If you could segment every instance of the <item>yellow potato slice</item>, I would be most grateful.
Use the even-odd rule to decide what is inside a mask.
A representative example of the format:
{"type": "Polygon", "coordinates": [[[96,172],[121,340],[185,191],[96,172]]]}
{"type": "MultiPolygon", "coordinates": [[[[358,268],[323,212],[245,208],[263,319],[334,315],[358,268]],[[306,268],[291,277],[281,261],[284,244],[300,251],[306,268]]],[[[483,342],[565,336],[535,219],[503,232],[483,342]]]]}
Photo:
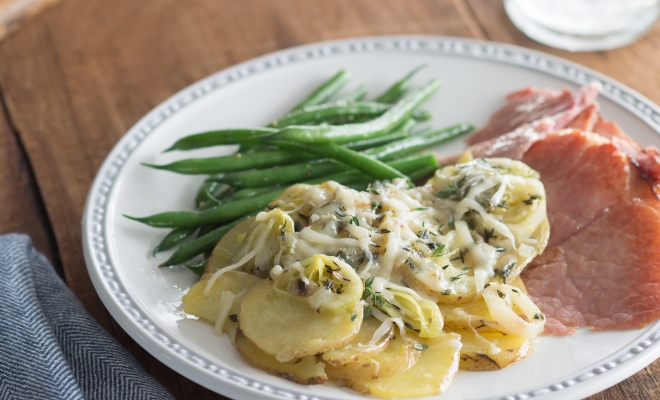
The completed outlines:
{"type": "Polygon", "coordinates": [[[377,331],[382,326],[382,322],[374,318],[368,318],[363,321],[358,333],[350,343],[342,347],[330,350],[324,353],[322,357],[324,361],[334,365],[341,365],[357,361],[359,359],[371,357],[383,351],[387,346],[393,334],[394,330],[392,326],[372,345],[368,345],[377,331]]]}
{"type": "MultiPolygon", "coordinates": [[[[454,331],[462,331],[471,332],[473,328],[477,329],[479,333],[496,333],[501,331],[489,311],[485,301],[482,297],[481,299],[470,303],[457,305],[443,304],[439,304],[440,310],[444,318],[445,327],[454,331]]],[[[519,277],[511,282],[511,286],[518,288],[521,292],[526,294],[527,292],[522,280],[519,277]]]]}
{"type": "Polygon", "coordinates": [[[287,362],[280,362],[273,356],[266,353],[255,345],[238,329],[235,342],[236,348],[249,364],[268,373],[300,384],[307,385],[320,384],[325,382],[328,378],[324,371],[325,365],[321,362],[317,362],[315,356],[308,356],[287,362]]]}
{"type": "Polygon", "coordinates": [[[351,266],[337,257],[320,254],[316,254],[311,257],[300,262],[301,269],[305,272],[302,278],[298,269],[292,268],[274,282],[274,294],[287,297],[292,300],[306,303],[313,309],[322,314],[339,314],[349,309],[353,309],[362,296],[364,289],[363,282],[351,266]],[[310,280],[310,285],[306,284],[301,278],[310,280]],[[315,288],[313,294],[311,289],[311,285],[315,288]]]}
{"type": "Polygon", "coordinates": [[[412,347],[412,343],[408,343],[398,335],[394,339],[390,340],[386,348],[381,352],[372,357],[368,357],[343,365],[336,365],[328,364],[326,367],[326,372],[330,378],[360,381],[365,381],[380,378],[385,378],[403,372],[415,364],[421,355],[421,351],[417,350],[412,347]]]}
{"type": "Polygon", "coordinates": [[[285,213],[278,208],[267,212],[258,214],[245,233],[237,235],[236,243],[238,247],[231,260],[231,264],[241,264],[240,270],[257,276],[263,279],[268,277],[271,269],[278,261],[278,256],[288,251],[291,243],[286,234],[294,231],[294,221],[285,213]]]}
{"type": "Polygon", "coordinates": [[[212,273],[227,266],[232,264],[232,260],[239,246],[238,244],[238,240],[240,236],[245,234],[254,221],[255,217],[249,217],[239,223],[226,233],[214,248],[208,260],[204,270],[204,275],[212,273]]]}
{"type": "Polygon", "coordinates": [[[243,272],[237,271],[228,271],[217,279],[206,296],[204,291],[211,276],[206,276],[190,288],[188,292],[182,297],[183,308],[186,313],[205,319],[211,322],[215,323],[221,307],[221,299],[223,291],[231,291],[235,296],[232,304],[227,315],[230,316],[223,324],[223,331],[228,332],[233,342],[235,332],[237,327],[237,316],[239,313],[241,303],[245,295],[250,288],[259,282],[259,278],[243,272]]]}
{"type": "Polygon", "coordinates": [[[532,347],[524,337],[509,335],[502,333],[482,333],[479,338],[472,332],[459,332],[461,336],[461,341],[463,345],[461,349],[459,366],[460,370],[481,371],[499,370],[520,359],[524,358],[532,352],[532,347]]]}
{"type": "MultiPolygon", "coordinates": [[[[205,277],[191,287],[187,293],[183,296],[182,301],[185,312],[205,319],[215,323],[220,306],[220,298],[223,291],[229,290],[239,297],[238,295],[245,294],[249,289],[261,280],[253,275],[238,271],[228,271],[217,279],[207,295],[203,293],[207,285],[209,278],[205,277]]],[[[238,314],[240,302],[235,299],[234,314],[238,314]]]]}
{"type": "Polygon", "coordinates": [[[362,321],[362,306],[335,315],[319,314],[307,304],[282,296],[276,296],[273,292],[273,283],[268,280],[262,280],[248,292],[243,300],[239,317],[241,330],[250,340],[267,353],[273,355],[280,361],[285,361],[310,355],[315,355],[347,344],[358,334],[362,321]]]}
{"type": "Polygon", "coordinates": [[[458,370],[460,349],[461,347],[460,336],[454,333],[442,333],[440,336],[423,340],[424,344],[429,347],[422,351],[418,361],[408,369],[400,373],[384,378],[372,380],[347,380],[347,386],[362,393],[369,393],[380,398],[395,398],[427,396],[442,393],[450,384],[458,370]]]}

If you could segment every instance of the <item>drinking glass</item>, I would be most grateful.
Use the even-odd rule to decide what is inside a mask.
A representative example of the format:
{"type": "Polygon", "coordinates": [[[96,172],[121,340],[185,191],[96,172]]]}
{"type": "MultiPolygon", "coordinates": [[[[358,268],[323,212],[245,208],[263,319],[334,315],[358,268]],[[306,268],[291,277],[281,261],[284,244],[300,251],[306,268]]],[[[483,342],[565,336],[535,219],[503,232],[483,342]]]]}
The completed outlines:
{"type": "Polygon", "coordinates": [[[504,0],[505,9],[509,17],[516,27],[535,41],[554,47],[572,51],[593,51],[610,49],[627,45],[633,42],[649,30],[660,14],[660,0],[504,0]]]}

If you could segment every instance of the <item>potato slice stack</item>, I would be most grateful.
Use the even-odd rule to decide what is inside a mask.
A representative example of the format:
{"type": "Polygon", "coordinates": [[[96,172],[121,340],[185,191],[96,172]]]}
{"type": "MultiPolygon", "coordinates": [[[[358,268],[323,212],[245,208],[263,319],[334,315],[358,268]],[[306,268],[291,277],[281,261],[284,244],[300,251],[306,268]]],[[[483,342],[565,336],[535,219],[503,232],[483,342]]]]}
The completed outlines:
{"type": "Polygon", "coordinates": [[[482,371],[501,369],[526,356],[533,350],[528,341],[541,333],[546,320],[528,296],[517,274],[546,246],[548,233],[544,190],[535,172],[523,164],[502,159],[476,160],[438,170],[429,184],[409,191],[393,182],[359,193],[329,181],[319,186],[295,185],[288,189],[263,212],[231,229],[217,245],[207,264],[204,277],[182,298],[185,312],[214,323],[216,334],[227,333],[240,354],[254,367],[300,384],[319,384],[330,380],[358,392],[385,398],[417,397],[443,393],[459,369],[482,371]]]}

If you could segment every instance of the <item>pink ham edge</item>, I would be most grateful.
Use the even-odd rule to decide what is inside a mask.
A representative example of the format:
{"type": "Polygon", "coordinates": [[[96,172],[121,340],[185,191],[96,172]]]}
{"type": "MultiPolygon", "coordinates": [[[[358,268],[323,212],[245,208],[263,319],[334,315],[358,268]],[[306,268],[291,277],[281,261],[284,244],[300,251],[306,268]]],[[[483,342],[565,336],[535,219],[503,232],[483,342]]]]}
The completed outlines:
{"type": "Polygon", "coordinates": [[[575,93],[571,93],[568,89],[564,89],[560,92],[548,89],[526,88],[506,96],[507,104],[499,110],[495,112],[486,126],[469,137],[466,142],[471,145],[489,140],[513,131],[524,125],[542,119],[549,119],[553,124],[553,130],[561,129],[565,127],[587,108],[593,104],[602,87],[599,83],[595,82],[580,89],[575,93]]]}

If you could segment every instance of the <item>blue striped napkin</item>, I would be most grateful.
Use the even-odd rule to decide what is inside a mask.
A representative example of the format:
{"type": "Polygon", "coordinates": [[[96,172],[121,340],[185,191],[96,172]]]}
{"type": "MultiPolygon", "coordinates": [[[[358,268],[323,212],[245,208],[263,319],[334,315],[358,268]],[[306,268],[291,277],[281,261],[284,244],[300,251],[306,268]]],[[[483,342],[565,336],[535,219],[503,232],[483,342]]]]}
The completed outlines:
{"type": "Polygon", "coordinates": [[[171,395],[138,365],[134,358],[99,326],[86,312],[82,305],[62,281],[44,256],[36,252],[27,236],[15,234],[0,236],[0,399],[174,399],[171,395]]]}

